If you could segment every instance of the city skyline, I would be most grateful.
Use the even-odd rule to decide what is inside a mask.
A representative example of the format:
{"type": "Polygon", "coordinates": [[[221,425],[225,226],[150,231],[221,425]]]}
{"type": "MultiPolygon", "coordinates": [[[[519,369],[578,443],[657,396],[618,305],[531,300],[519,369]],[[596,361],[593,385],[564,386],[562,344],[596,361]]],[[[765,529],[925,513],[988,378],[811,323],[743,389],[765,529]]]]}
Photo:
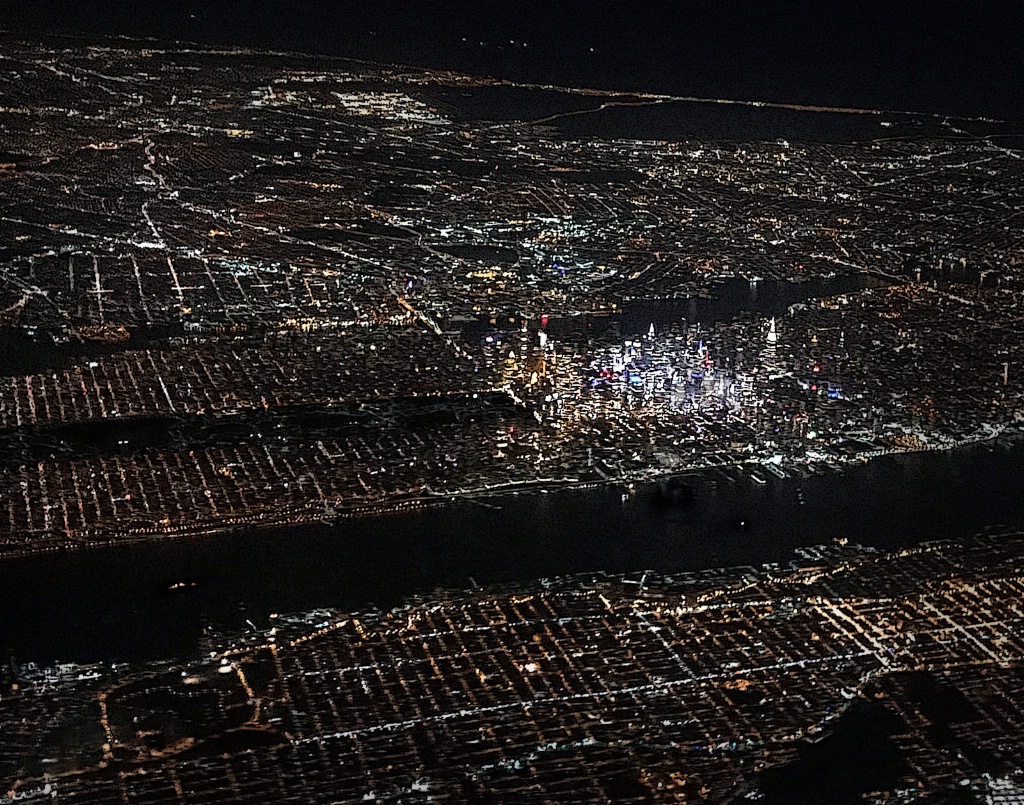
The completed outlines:
{"type": "Polygon", "coordinates": [[[1019,556],[1024,542],[1021,124],[1006,95],[1008,30],[984,38],[1001,13],[938,4],[930,18],[898,8],[851,17],[842,38],[790,8],[741,14],[696,3],[670,11],[612,9],[602,17],[512,5],[498,13],[350,4],[304,18],[258,2],[241,18],[219,5],[185,4],[135,16],[116,3],[87,20],[76,6],[58,23],[14,14],[0,40],[0,586],[14,593],[0,614],[0,802],[428,802],[1013,802],[1023,788],[1019,556]]]}

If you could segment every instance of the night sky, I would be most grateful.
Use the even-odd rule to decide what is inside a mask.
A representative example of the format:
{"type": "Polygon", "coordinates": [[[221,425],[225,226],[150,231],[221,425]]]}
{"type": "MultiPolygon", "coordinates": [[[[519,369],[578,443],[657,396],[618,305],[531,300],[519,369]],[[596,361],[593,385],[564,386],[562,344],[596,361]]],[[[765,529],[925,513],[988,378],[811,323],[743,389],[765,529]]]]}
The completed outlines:
{"type": "Polygon", "coordinates": [[[1018,3],[911,0],[892,2],[688,2],[681,0],[603,2],[450,0],[446,2],[387,0],[235,0],[150,2],[46,0],[0,2],[0,24],[16,32],[55,31],[158,37],[326,53],[493,75],[518,80],[705,96],[935,112],[1019,119],[1024,85],[1024,17],[1018,3]]]}

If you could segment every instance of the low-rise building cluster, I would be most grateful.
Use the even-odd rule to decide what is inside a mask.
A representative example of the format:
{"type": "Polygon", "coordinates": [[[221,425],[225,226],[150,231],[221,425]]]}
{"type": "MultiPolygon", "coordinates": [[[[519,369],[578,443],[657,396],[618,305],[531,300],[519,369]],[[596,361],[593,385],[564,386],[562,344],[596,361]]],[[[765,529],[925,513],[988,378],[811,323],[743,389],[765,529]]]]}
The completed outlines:
{"type": "Polygon", "coordinates": [[[430,801],[527,800],[539,802],[736,802],[761,795],[793,763],[872,714],[888,714],[886,733],[901,764],[892,780],[881,769],[867,802],[913,802],[967,788],[977,797],[1020,781],[1024,633],[1019,609],[1022,534],[1006,531],[888,554],[835,545],[806,550],[791,564],[661,576],[652,573],[559,578],[525,586],[432,595],[394,610],[278,616],[262,634],[228,639],[208,657],[182,665],[127,669],[13,669],[18,688],[0,696],[0,722],[21,748],[2,759],[7,801],[166,802],[430,801]],[[82,738],[72,750],[60,747],[55,727],[74,725],[82,738]]]}

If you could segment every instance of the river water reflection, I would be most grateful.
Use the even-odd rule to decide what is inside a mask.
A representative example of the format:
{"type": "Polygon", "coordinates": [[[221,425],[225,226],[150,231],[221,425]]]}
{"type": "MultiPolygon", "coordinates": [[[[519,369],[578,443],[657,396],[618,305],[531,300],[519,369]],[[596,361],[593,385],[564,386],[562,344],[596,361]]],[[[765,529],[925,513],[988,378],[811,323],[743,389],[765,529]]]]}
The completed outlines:
{"type": "Polygon", "coordinates": [[[902,455],[851,467],[845,474],[780,479],[770,476],[763,487],[736,473],[734,482],[717,473],[687,480],[695,494],[672,505],[660,504],[656,485],[642,487],[624,503],[620,487],[504,497],[482,504],[467,501],[436,509],[295,529],[241,532],[171,542],[16,559],[0,563],[0,590],[3,598],[2,645],[21,661],[141,660],[189,655],[197,651],[204,621],[229,629],[245,629],[247,618],[262,628],[270,613],[324,608],[360,608],[371,602],[387,607],[440,586],[464,587],[599,570],[613,572],[652,569],[664,572],[788,560],[793,548],[844,536],[855,542],[889,548],[972,533],[994,524],[1024,525],[1024,444],[975,446],[953,452],[902,455]],[[177,593],[167,589],[176,582],[197,583],[177,593]]]}

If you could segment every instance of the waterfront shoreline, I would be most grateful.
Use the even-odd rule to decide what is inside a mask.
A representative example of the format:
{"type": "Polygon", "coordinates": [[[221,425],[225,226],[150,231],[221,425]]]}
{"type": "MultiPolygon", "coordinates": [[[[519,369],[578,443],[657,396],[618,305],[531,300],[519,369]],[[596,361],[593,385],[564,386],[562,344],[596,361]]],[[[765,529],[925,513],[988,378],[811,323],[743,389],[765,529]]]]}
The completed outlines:
{"type": "MultiPolygon", "coordinates": [[[[432,508],[436,509],[482,500],[506,498],[515,495],[536,495],[566,491],[624,487],[637,484],[653,484],[674,478],[691,477],[731,468],[755,470],[768,464],[763,458],[749,458],[728,462],[636,471],[613,477],[583,480],[550,478],[493,485],[445,493],[437,493],[379,505],[344,506],[335,503],[325,513],[320,505],[286,510],[270,517],[245,516],[233,518],[228,522],[184,528],[135,532],[131,535],[53,544],[42,542],[25,548],[0,552],[0,562],[50,554],[72,553],[91,549],[120,548],[222,535],[237,532],[287,529],[315,525],[330,525],[339,520],[385,517],[432,508]]],[[[850,466],[867,462],[886,456],[900,456],[931,452],[951,452],[980,445],[1002,437],[1015,443],[1024,440],[1024,432],[1006,432],[1011,426],[1020,431],[1020,423],[1008,423],[949,443],[931,443],[909,448],[888,448],[863,452],[844,459],[838,456],[832,461],[784,462],[781,467],[830,465],[841,472],[850,466]]]]}

